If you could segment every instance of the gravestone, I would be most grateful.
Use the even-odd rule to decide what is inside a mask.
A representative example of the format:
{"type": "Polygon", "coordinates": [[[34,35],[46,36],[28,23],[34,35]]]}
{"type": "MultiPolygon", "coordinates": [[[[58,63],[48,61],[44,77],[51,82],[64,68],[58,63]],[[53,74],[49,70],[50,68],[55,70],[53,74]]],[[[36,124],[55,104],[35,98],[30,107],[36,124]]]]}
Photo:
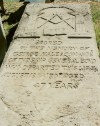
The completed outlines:
{"type": "Polygon", "coordinates": [[[1,16],[0,17],[0,65],[4,57],[6,50],[6,40],[4,31],[2,23],[1,16]]]}
{"type": "Polygon", "coordinates": [[[72,4],[29,4],[26,8],[12,42],[7,53],[1,68],[0,75],[0,126],[100,126],[100,91],[99,68],[99,62],[98,51],[96,43],[95,35],[92,22],[90,7],[88,4],[72,4]]]}

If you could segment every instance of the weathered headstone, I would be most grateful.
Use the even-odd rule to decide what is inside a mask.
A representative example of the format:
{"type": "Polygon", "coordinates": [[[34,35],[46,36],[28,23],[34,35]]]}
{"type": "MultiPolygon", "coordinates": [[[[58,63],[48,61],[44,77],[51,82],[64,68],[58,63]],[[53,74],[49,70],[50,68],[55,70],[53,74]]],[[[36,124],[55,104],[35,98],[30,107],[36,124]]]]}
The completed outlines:
{"type": "Polygon", "coordinates": [[[26,9],[23,15],[13,41],[11,44],[6,56],[0,72],[0,126],[100,126],[100,91],[99,68],[99,61],[98,52],[96,44],[95,35],[92,22],[90,10],[90,6],[86,4],[68,4],[64,5],[54,4],[29,4],[26,9]]]}
{"type": "Polygon", "coordinates": [[[1,16],[0,19],[0,65],[4,57],[6,50],[6,42],[5,35],[2,23],[1,16]]]}

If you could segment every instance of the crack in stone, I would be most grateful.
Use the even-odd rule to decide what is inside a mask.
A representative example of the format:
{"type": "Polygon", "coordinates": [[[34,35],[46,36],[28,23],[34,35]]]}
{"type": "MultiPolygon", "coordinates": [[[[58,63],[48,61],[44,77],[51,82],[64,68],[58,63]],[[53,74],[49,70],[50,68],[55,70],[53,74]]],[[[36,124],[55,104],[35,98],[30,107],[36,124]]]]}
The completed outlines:
{"type": "Polygon", "coordinates": [[[12,111],[18,115],[19,115],[19,113],[11,108],[11,105],[10,105],[5,101],[3,96],[0,97],[2,98],[0,98],[3,103],[8,109],[12,111]]]}

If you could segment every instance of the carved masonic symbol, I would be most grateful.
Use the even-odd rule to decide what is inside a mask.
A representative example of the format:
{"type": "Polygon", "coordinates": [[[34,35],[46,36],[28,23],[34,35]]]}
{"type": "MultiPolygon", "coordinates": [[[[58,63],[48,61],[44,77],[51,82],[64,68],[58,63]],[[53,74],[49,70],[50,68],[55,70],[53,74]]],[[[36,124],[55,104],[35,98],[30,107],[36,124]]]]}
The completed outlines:
{"type": "Polygon", "coordinates": [[[37,32],[41,34],[41,33],[46,36],[59,35],[65,35],[69,34],[69,32],[70,30],[70,33],[74,33],[78,31],[78,29],[82,29],[82,32],[86,31],[84,29],[84,19],[82,15],[77,14],[75,10],[65,7],[61,6],[63,7],[52,7],[44,8],[38,12],[36,21],[35,26],[35,31],[33,32],[37,33],[37,32]]]}
{"type": "Polygon", "coordinates": [[[71,24],[66,21],[71,19],[70,18],[64,19],[60,16],[57,14],[54,15],[54,16],[49,19],[49,20],[43,17],[38,17],[40,18],[46,21],[46,22],[38,27],[39,28],[46,24],[48,22],[49,22],[56,25],[57,24],[59,24],[63,22],[67,24],[69,27],[70,25],[70,28],[74,29],[74,28],[71,24]],[[58,16],[58,20],[57,18],[58,16]],[[54,22],[53,20],[54,18],[54,22]],[[56,19],[57,19],[57,20],[56,21],[56,19]]]}

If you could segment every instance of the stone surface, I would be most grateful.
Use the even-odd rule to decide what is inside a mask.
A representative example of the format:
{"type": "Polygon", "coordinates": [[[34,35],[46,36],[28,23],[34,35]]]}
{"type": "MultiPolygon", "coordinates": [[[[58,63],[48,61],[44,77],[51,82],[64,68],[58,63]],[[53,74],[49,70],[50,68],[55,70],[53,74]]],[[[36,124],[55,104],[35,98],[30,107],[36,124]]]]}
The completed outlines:
{"type": "Polygon", "coordinates": [[[6,42],[5,35],[2,23],[1,16],[0,19],[0,65],[4,57],[6,50],[6,42]]]}
{"type": "Polygon", "coordinates": [[[99,60],[98,53],[92,21],[91,16],[90,10],[90,6],[86,4],[68,4],[64,5],[52,4],[31,4],[27,6],[14,38],[7,53],[0,72],[0,126],[100,126],[100,91],[99,68],[99,60]]]}
{"type": "MultiPolygon", "coordinates": [[[[91,18],[89,14],[90,12],[88,7],[87,9],[87,5],[80,5],[80,6],[76,4],[68,4],[67,7],[63,5],[59,8],[59,4],[56,5],[56,7],[51,7],[50,3],[49,5],[48,3],[44,9],[43,10],[44,5],[42,3],[41,6],[38,4],[36,5],[32,4],[34,5],[29,5],[29,6],[26,10],[24,14],[18,29],[15,37],[29,37],[33,36],[34,37],[47,36],[63,35],[67,35],[70,36],[71,34],[80,34],[81,37],[82,35],[84,39],[84,34],[87,36],[93,37],[94,36],[93,29],[89,28],[91,27],[91,20],[88,20],[91,18]],[[33,8],[35,9],[30,9],[33,8]]],[[[74,35],[76,36],[78,35],[74,35]]]]}

